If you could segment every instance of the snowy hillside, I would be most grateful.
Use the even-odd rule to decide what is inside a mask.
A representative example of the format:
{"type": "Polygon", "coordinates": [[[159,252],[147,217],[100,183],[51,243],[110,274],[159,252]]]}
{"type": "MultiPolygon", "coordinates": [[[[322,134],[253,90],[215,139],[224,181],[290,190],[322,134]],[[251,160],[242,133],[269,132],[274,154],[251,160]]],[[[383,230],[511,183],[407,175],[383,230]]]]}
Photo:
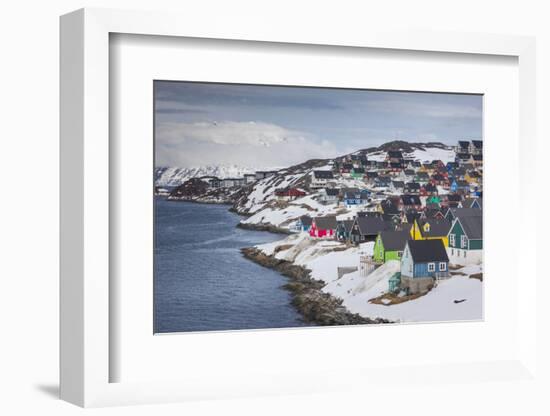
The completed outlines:
{"type": "Polygon", "coordinates": [[[168,167],[160,167],[155,169],[155,182],[156,186],[164,187],[165,186],[172,187],[181,185],[184,182],[195,177],[210,176],[214,176],[221,179],[243,177],[244,174],[254,173],[254,169],[235,165],[222,165],[218,166],[210,166],[186,168],[168,167]]]}
{"type": "Polygon", "coordinates": [[[322,291],[343,300],[343,304],[351,313],[357,313],[366,318],[382,318],[400,322],[471,320],[483,319],[483,285],[481,281],[470,276],[482,271],[482,266],[470,266],[457,269],[452,277],[439,283],[436,287],[426,294],[400,303],[390,304],[383,297],[381,302],[372,302],[388,293],[388,281],[392,275],[400,270],[400,262],[391,259],[367,276],[362,276],[358,270],[338,277],[337,267],[359,267],[359,254],[370,254],[374,243],[365,243],[358,247],[349,247],[334,241],[313,239],[303,233],[298,235],[292,235],[282,241],[256,246],[267,255],[275,255],[276,259],[285,260],[304,267],[311,271],[311,278],[325,283],[322,291]],[[284,247],[284,250],[277,250],[277,247],[284,247]]]}
{"type": "MultiPolygon", "coordinates": [[[[444,163],[453,162],[456,155],[454,150],[449,147],[441,145],[425,145],[425,146],[413,144],[405,147],[405,149],[397,148],[398,150],[402,150],[405,158],[421,162],[430,162],[434,160],[440,160],[444,163]]],[[[382,161],[386,158],[386,150],[378,150],[374,151],[366,151],[369,160],[382,161]]]]}

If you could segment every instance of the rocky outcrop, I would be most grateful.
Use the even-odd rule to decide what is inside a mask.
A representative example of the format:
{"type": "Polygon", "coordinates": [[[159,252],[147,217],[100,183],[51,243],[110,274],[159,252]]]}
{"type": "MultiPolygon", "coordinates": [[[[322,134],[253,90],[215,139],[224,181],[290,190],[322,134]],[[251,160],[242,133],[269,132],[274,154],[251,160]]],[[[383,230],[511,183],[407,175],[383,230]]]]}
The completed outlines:
{"type": "Polygon", "coordinates": [[[350,313],[342,304],[342,300],[322,291],[324,283],[310,277],[310,270],[287,261],[277,259],[273,256],[268,255],[255,248],[243,248],[241,251],[245,257],[267,268],[275,269],[289,279],[288,283],[283,287],[291,292],[293,296],[292,303],[303,316],[306,322],[311,322],[322,326],[335,325],[374,324],[391,323],[391,321],[383,319],[373,319],[362,317],[361,315],[350,313]]]}
{"type": "Polygon", "coordinates": [[[290,230],[269,224],[262,224],[264,223],[259,224],[245,223],[241,222],[237,224],[238,229],[239,228],[258,231],[267,231],[273,233],[283,234],[287,234],[287,235],[291,234],[290,230]]]}

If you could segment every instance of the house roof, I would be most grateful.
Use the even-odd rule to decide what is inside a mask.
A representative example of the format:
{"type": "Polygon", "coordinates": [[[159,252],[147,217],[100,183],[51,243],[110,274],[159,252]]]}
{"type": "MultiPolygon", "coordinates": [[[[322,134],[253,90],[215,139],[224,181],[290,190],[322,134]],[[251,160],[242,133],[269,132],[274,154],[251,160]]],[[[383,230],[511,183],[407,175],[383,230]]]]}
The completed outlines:
{"type": "Polygon", "coordinates": [[[434,185],[430,183],[429,183],[425,185],[424,189],[429,192],[435,192],[437,191],[437,187],[434,185]]]}
{"type": "Polygon", "coordinates": [[[482,215],[482,210],[481,210],[477,208],[453,208],[455,209],[451,209],[451,211],[454,217],[464,218],[465,217],[481,217],[482,215]]]}
{"type": "Polygon", "coordinates": [[[306,215],[304,215],[300,217],[300,221],[303,225],[307,226],[311,226],[312,222],[312,218],[306,215]]]}
{"type": "Polygon", "coordinates": [[[339,194],[339,189],[333,188],[325,188],[325,192],[327,196],[338,196],[339,194]]]}
{"type": "Polygon", "coordinates": [[[467,141],[458,141],[459,147],[464,148],[465,148],[469,147],[469,143],[471,142],[467,141]]]}
{"type": "Polygon", "coordinates": [[[447,201],[454,202],[459,202],[463,199],[462,198],[460,195],[456,194],[449,194],[445,197],[447,197],[447,201]]]}
{"type": "Polygon", "coordinates": [[[378,217],[370,217],[364,216],[366,217],[357,217],[356,222],[358,226],[359,231],[361,235],[375,235],[382,231],[388,230],[389,226],[382,218],[378,217]]]}
{"type": "Polygon", "coordinates": [[[482,202],[481,198],[474,198],[466,197],[462,202],[463,209],[464,208],[472,208],[472,207],[476,201],[478,203],[481,208],[482,206],[482,202]]]}
{"type": "Polygon", "coordinates": [[[470,154],[468,153],[458,153],[457,156],[459,159],[464,160],[469,160],[470,158],[470,154]]]}
{"type": "Polygon", "coordinates": [[[390,200],[386,200],[381,203],[381,206],[384,214],[392,215],[396,215],[399,214],[399,210],[397,206],[390,200]]]}
{"type": "Polygon", "coordinates": [[[342,221],[337,221],[338,225],[339,226],[343,228],[345,232],[350,232],[354,222],[354,220],[340,220],[342,221]]]}
{"type": "Polygon", "coordinates": [[[472,144],[473,144],[475,148],[480,149],[482,149],[483,145],[483,142],[480,140],[472,140],[472,144]]]}
{"type": "Polygon", "coordinates": [[[423,179],[428,180],[429,178],[429,176],[427,172],[418,172],[416,176],[419,179],[423,179]]]}
{"type": "Polygon", "coordinates": [[[426,237],[443,237],[447,235],[451,227],[451,223],[446,220],[434,220],[433,219],[422,222],[421,228],[422,226],[422,235],[426,237]],[[424,231],[424,225],[429,223],[429,231],[424,231]]]}
{"type": "Polygon", "coordinates": [[[405,184],[406,189],[415,190],[419,190],[420,188],[420,184],[416,182],[409,182],[405,184]]]}
{"type": "Polygon", "coordinates": [[[406,205],[421,205],[421,201],[418,195],[402,195],[401,198],[403,204],[406,205]]]}
{"type": "Polygon", "coordinates": [[[482,216],[471,216],[467,217],[457,217],[457,219],[460,223],[464,232],[469,239],[482,239],[482,216]]]}
{"type": "Polygon", "coordinates": [[[424,216],[429,219],[433,219],[434,218],[439,214],[443,215],[441,209],[429,207],[427,207],[424,212],[424,216]]]}
{"type": "Polygon", "coordinates": [[[410,236],[410,232],[412,228],[412,223],[402,223],[396,225],[396,230],[399,231],[404,231],[408,233],[410,236]]]}
{"type": "Polygon", "coordinates": [[[403,181],[392,181],[394,187],[399,188],[403,188],[405,184],[403,181]]]}
{"type": "Polygon", "coordinates": [[[432,240],[408,240],[407,244],[414,262],[416,263],[439,262],[448,262],[449,260],[442,239],[434,239],[432,240]]]}
{"type": "Polygon", "coordinates": [[[367,196],[365,190],[361,190],[357,188],[348,188],[344,190],[344,198],[347,199],[351,199],[366,198],[367,196]]]}
{"type": "Polygon", "coordinates": [[[385,251],[403,251],[407,241],[410,237],[409,231],[404,230],[402,231],[384,231],[380,232],[380,236],[382,240],[385,251]]]}
{"type": "Polygon", "coordinates": [[[413,224],[415,220],[417,220],[421,217],[421,213],[413,211],[410,211],[405,214],[406,220],[407,218],[407,223],[412,224],[413,224]]]}
{"type": "Polygon", "coordinates": [[[314,218],[315,223],[317,228],[320,229],[336,229],[337,224],[335,216],[325,216],[323,217],[318,217],[314,218]]]}
{"type": "Polygon", "coordinates": [[[320,170],[315,170],[314,173],[314,177],[318,179],[333,179],[334,177],[332,171],[320,170]]]}

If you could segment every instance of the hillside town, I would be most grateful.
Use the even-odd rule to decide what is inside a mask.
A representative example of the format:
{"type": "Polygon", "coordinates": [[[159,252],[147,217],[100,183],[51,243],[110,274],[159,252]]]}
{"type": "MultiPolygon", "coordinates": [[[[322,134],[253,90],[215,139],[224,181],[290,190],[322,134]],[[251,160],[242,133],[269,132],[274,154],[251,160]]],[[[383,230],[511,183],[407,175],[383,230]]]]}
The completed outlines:
{"type": "MultiPolygon", "coordinates": [[[[328,160],[309,161],[297,166],[275,171],[261,171],[234,178],[203,177],[190,179],[170,192],[167,198],[207,202],[231,203],[235,212],[245,216],[239,227],[291,234],[280,242],[257,247],[262,253],[312,270],[312,277],[326,283],[323,291],[344,299],[344,306],[363,315],[402,320],[401,314],[385,313],[389,306],[403,307],[403,303],[416,303],[444,282],[449,281],[445,287],[454,305],[467,301],[473,318],[481,319],[483,176],[483,146],[480,140],[463,141],[454,146],[411,144],[404,142],[392,142],[378,148],[365,150],[328,160]],[[365,308],[365,304],[384,306],[385,310],[365,308]],[[476,294],[469,299],[460,295],[464,291],[476,294]],[[354,305],[360,297],[362,306],[354,305]],[[449,290],[455,284],[457,290],[449,290]]],[[[437,310],[433,307],[429,314],[417,319],[438,320],[437,310]]],[[[466,315],[459,313],[443,318],[456,319],[466,315]]]]}

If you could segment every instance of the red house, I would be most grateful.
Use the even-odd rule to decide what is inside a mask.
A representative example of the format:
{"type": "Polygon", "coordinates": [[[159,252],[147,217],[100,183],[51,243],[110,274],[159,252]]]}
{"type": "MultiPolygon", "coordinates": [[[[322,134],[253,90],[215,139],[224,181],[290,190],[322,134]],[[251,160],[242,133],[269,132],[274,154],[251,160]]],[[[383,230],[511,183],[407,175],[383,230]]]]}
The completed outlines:
{"type": "Polygon", "coordinates": [[[334,237],[337,225],[336,218],[335,216],[327,216],[323,217],[317,217],[312,219],[312,223],[311,227],[309,231],[311,237],[318,238],[334,237]]]}
{"type": "Polygon", "coordinates": [[[275,195],[280,199],[289,200],[293,200],[301,197],[306,196],[306,192],[303,191],[296,188],[288,188],[284,189],[280,189],[275,191],[275,195]]]}

